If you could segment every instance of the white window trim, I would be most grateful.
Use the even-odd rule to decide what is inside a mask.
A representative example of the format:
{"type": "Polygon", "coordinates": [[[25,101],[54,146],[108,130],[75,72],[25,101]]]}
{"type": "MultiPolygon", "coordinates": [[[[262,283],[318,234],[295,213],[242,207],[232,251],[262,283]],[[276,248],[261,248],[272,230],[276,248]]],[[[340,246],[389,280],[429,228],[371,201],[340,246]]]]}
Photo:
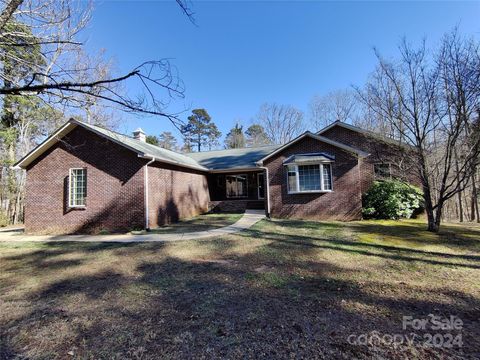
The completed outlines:
{"type": "MultiPolygon", "coordinates": [[[[72,204],[72,196],[71,192],[72,188],[71,184],[72,178],[72,174],[74,170],[81,170],[85,171],[87,169],[83,168],[70,168],[69,171],[68,191],[68,200],[69,208],[85,208],[86,206],[86,204],[80,205],[72,204]]],[[[85,186],[86,184],[86,173],[85,175],[85,186]]]]}
{"type": "Polygon", "coordinates": [[[320,180],[321,190],[305,190],[301,191],[299,187],[300,187],[299,180],[299,173],[298,168],[299,164],[294,164],[286,165],[287,189],[287,194],[297,194],[320,193],[328,193],[333,192],[333,167],[331,162],[324,162],[322,163],[310,163],[300,164],[300,166],[305,165],[318,165],[320,168],[320,180]],[[324,163],[326,165],[330,165],[330,169],[331,189],[324,189],[323,168],[324,163]],[[289,188],[289,180],[288,175],[289,171],[288,166],[293,166],[295,170],[296,178],[296,190],[292,192],[289,188]]]}
{"type": "Polygon", "coordinates": [[[225,177],[225,183],[226,187],[225,188],[226,198],[233,199],[237,199],[248,198],[248,175],[246,174],[227,174],[225,177]],[[228,195],[227,184],[227,177],[230,176],[245,176],[246,180],[246,195],[238,196],[230,196],[228,195]]]}

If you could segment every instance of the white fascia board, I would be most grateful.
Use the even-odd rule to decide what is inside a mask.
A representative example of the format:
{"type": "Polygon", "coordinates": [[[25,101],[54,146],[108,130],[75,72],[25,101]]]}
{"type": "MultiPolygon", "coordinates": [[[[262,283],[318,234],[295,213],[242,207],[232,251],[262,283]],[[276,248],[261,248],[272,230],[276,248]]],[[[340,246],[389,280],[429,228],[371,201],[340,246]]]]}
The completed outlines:
{"type": "Polygon", "coordinates": [[[36,159],[46,151],[54,145],[63,137],[75,128],[78,124],[69,121],[66,123],[51,135],[47,138],[39,145],[31,151],[25,156],[15,164],[13,166],[14,168],[19,169],[21,168],[24,169],[36,159]]]}

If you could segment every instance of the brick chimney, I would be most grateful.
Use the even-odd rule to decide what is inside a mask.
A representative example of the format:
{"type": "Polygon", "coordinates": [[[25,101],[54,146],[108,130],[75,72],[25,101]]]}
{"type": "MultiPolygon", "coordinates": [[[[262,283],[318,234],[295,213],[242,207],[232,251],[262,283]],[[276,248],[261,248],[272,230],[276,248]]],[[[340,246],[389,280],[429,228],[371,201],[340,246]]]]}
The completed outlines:
{"type": "Polygon", "coordinates": [[[139,140],[143,142],[146,142],[146,135],[144,131],[140,128],[137,128],[133,133],[133,135],[134,139],[139,140]]]}

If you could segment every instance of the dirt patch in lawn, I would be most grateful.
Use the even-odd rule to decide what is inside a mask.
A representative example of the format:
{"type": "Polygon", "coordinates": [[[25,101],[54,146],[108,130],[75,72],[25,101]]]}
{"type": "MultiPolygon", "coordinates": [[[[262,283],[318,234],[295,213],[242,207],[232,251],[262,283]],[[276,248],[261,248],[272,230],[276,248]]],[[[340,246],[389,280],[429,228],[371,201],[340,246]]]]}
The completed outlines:
{"type": "MultiPolygon", "coordinates": [[[[368,235],[381,232],[382,224],[368,233],[354,223],[320,223],[293,221],[262,221],[246,232],[208,240],[161,244],[98,244],[92,243],[0,244],[0,358],[62,359],[69,358],[149,359],[164,358],[330,358],[389,359],[480,358],[480,330],[478,323],[480,312],[479,272],[480,260],[476,240],[471,238],[459,246],[452,246],[440,235],[437,241],[418,238],[413,246],[411,237],[393,244],[368,235]],[[403,316],[413,319],[429,319],[429,313],[444,318],[455,316],[462,320],[461,329],[445,331],[402,329],[403,316]],[[440,333],[444,342],[447,334],[461,335],[462,346],[427,347],[423,336],[440,333]],[[417,337],[400,345],[389,343],[389,336],[407,336],[414,332],[417,337]],[[374,340],[380,335],[381,341],[364,344],[362,338],[374,340]]],[[[463,239],[462,228],[454,228],[454,240],[463,239]]]]}

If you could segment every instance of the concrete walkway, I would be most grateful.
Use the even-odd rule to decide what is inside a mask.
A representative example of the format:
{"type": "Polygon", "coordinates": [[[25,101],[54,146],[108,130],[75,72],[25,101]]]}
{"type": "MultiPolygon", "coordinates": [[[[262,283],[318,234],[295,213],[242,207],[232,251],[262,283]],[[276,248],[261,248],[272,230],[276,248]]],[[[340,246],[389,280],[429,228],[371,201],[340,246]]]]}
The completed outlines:
{"type": "Polygon", "coordinates": [[[103,235],[24,235],[21,229],[7,229],[0,232],[0,242],[28,242],[32,241],[45,242],[117,242],[125,243],[138,242],[168,242],[195,239],[202,239],[217,236],[236,233],[249,228],[259,221],[266,217],[264,210],[247,210],[243,216],[238,221],[231,225],[216,229],[205,231],[194,232],[157,234],[153,233],[149,233],[141,235],[125,234],[103,235]]]}

